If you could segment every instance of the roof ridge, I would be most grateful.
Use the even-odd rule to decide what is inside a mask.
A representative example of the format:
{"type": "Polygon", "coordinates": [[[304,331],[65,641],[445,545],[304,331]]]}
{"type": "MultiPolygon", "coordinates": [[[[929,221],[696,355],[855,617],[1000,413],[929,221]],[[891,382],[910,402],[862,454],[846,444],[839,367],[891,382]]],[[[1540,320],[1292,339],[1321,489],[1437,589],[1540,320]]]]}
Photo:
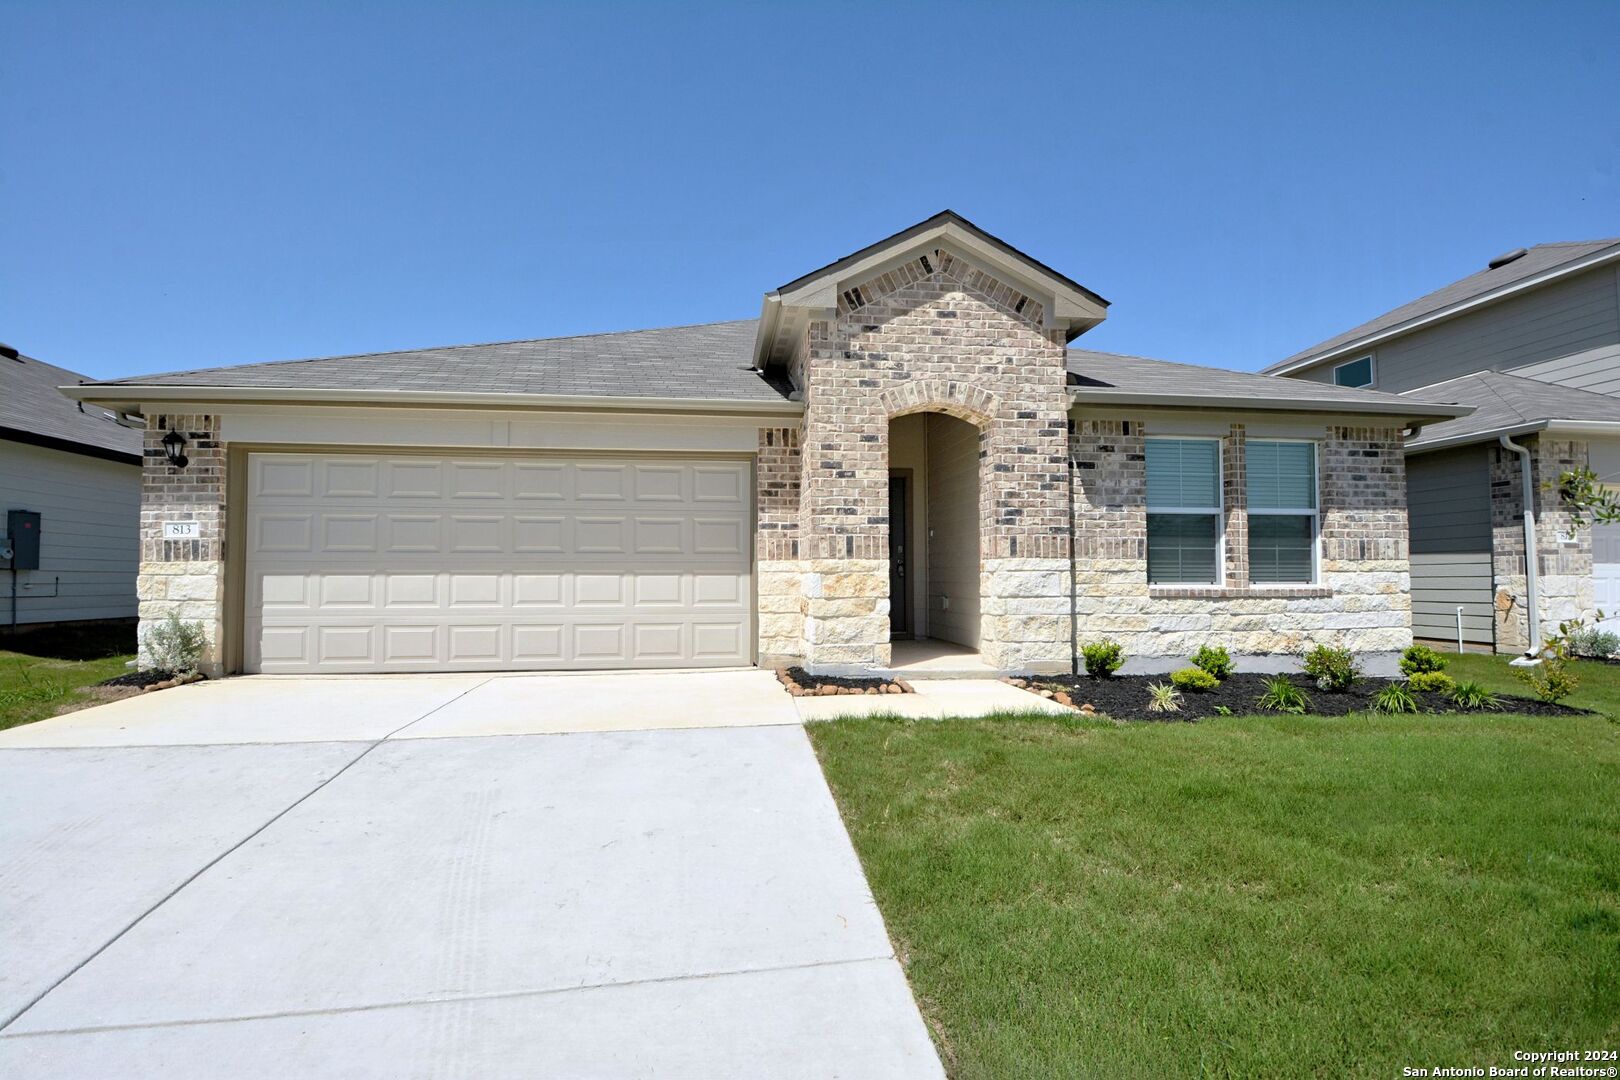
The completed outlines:
{"type": "Polygon", "coordinates": [[[346,360],[363,360],[381,357],[454,350],[486,348],[499,346],[626,336],[637,334],[677,330],[696,329],[753,322],[758,320],[750,318],[600,332],[535,338],[526,338],[376,351],[352,354],[342,354],[218,365],[154,373],[146,376],[132,376],[108,381],[116,383],[131,383],[147,377],[184,375],[242,367],[263,367],[346,360]]]}

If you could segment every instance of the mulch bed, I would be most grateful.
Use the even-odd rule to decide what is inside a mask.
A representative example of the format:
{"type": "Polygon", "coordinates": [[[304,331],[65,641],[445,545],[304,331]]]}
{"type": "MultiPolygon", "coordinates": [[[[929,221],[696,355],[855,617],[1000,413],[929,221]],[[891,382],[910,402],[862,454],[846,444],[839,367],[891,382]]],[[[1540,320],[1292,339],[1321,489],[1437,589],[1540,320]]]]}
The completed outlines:
{"type": "Polygon", "coordinates": [[[173,678],[172,673],[160,671],[145,670],[147,671],[133,671],[103,681],[95,685],[105,687],[127,687],[140,688],[173,678]]]}
{"type": "MultiPolygon", "coordinates": [[[[1032,693],[1043,689],[1067,694],[1076,708],[1089,704],[1099,713],[1118,719],[1180,722],[1218,716],[1217,706],[1227,706],[1235,716],[1265,712],[1255,704],[1264,691],[1266,681],[1276,676],[1253,673],[1233,673],[1215,691],[1183,691],[1180,712],[1158,713],[1147,711],[1148,683],[1169,683],[1169,674],[1146,676],[1116,676],[1104,679],[1081,676],[1060,676],[1021,680],[1032,693]]],[[[1309,714],[1335,716],[1371,711],[1373,695],[1395,679],[1362,678],[1344,692],[1322,691],[1306,675],[1288,675],[1289,680],[1302,689],[1310,699],[1309,714]]],[[[1553,716],[1588,714],[1587,710],[1501,694],[1501,707],[1491,711],[1553,716]]],[[[1414,692],[1413,696],[1425,713],[1463,712],[1445,694],[1414,692]]]]}
{"type": "Polygon", "coordinates": [[[912,686],[903,680],[890,680],[878,678],[845,677],[810,674],[800,666],[777,670],[777,677],[792,696],[815,696],[914,693],[912,686]]]}

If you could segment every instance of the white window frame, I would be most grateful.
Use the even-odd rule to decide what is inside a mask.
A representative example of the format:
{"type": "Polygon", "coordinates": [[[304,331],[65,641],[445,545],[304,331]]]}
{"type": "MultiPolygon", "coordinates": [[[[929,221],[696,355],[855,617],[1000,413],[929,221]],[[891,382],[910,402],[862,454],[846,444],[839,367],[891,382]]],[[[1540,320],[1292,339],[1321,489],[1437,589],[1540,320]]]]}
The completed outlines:
{"type": "MultiPolygon", "coordinates": [[[[1145,456],[1145,443],[1154,441],[1207,442],[1215,444],[1216,483],[1215,488],[1219,505],[1211,509],[1195,508],[1155,508],[1146,503],[1146,465],[1144,456],[1143,489],[1144,493],[1144,543],[1146,544],[1146,515],[1185,515],[1214,516],[1216,520],[1215,553],[1216,578],[1214,582],[1201,581],[1185,582],[1149,582],[1150,588],[1220,588],[1226,586],[1226,528],[1224,498],[1224,439],[1219,437],[1191,436],[1165,434],[1161,436],[1149,436],[1144,441],[1145,456]]],[[[1147,574],[1146,548],[1144,546],[1144,575],[1147,574]]]]}
{"type": "MultiPolygon", "coordinates": [[[[1260,590],[1299,588],[1319,585],[1321,580],[1321,486],[1320,482],[1321,444],[1314,439],[1250,438],[1247,443],[1295,444],[1312,446],[1312,479],[1315,507],[1309,510],[1268,509],[1256,511],[1249,508],[1247,496],[1247,475],[1245,469],[1245,543],[1248,535],[1247,520],[1251,516],[1307,516],[1311,518],[1311,574],[1308,582],[1275,582],[1257,583],[1250,581],[1251,589],[1260,590]]],[[[1250,562],[1250,554],[1245,550],[1245,562],[1250,562]]]]}
{"type": "Polygon", "coordinates": [[[1377,387],[1377,366],[1376,355],[1369,353],[1335,364],[1332,369],[1332,377],[1333,385],[1348,388],[1359,388],[1363,389],[1377,387]],[[1367,360],[1369,368],[1369,381],[1354,387],[1346,386],[1338,381],[1337,372],[1342,368],[1361,362],[1363,360],[1367,360]]]}

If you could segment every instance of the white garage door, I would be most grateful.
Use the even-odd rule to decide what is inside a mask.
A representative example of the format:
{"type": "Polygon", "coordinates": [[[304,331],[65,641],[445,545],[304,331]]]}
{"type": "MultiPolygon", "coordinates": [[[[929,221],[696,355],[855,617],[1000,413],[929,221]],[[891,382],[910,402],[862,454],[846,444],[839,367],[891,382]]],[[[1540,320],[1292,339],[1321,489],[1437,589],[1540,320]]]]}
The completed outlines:
{"type": "Polygon", "coordinates": [[[251,454],[246,529],[246,671],[276,673],[520,670],[738,665],[752,663],[751,472],[746,461],[718,460],[446,456],[251,454]]]}
{"type": "Polygon", "coordinates": [[[1593,538],[1595,607],[1607,617],[1599,625],[1604,629],[1620,634],[1620,524],[1595,524],[1593,538]]]}

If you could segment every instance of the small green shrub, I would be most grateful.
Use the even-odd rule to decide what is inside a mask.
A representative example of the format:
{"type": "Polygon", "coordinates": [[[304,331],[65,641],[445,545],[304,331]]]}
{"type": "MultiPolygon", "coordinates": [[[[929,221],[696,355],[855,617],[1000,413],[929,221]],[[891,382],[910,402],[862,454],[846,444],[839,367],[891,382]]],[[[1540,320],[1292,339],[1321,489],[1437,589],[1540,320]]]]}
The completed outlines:
{"type": "Polygon", "coordinates": [[[1223,647],[1206,645],[1199,648],[1190,660],[1193,666],[1209,674],[1219,681],[1223,681],[1231,675],[1233,670],[1233,663],[1227,649],[1223,647]]]}
{"type": "Polygon", "coordinates": [[[1257,700],[1257,707],[1267,711],[1300,715],[1307,713],[1311,704],[1308,695],[1285,676],[1277,676],[1266,681],[1264,691],[1257,700]]]}
{"type": "Polygon", "coordinates": [[[1081,649],[1087,675],[1103,678],[1111,677],[1123,663],[1123,652],[1119,644],[1109,639],[1084,645],[1081,649]]]}
{"type": "Polygon", "coordinates": [[[1319,688],[1324,690],[1341,691],[1348,689],[1360,675],[1359,667],[1350,651],[1319,644],[1307,652],[1303,662],[1303,669],[1316,683],[1319,688]]]}
{"type": "Polygon", "coordinates": [[[1414,691],[1448,693],[1452,690],[1455,684],[1452,677],[1440,671],[1417,671],[1408,675],[1407,683],[1410,689],[1414,691]]]}
{"type": "Polygon", "coordinates": [[[1565,658],[1556,656],[1544,656],[1540,664],[1533,667],[1512,669],[1514,676],[1527,685],[1537,699],[1547,703],[1556,703],[1578,689],[1580,681],[1578,675],[1570,669],[1565,658]]]}
{"type": "Polygon", "coordinates": [[[1172,683],[1181,690],[1199,692],[1210,691],[1218,688],[1221,680],[1206,670],[1194,666],[1174,671],[1170,677],[1172,683]]]}
{"type": "Polygon", "coordinates": [[[1500,707],[1500,698],[1479,683],[1471,681],[1464,681],[1455,683],[1449,695],[1452,701],[1458,708],[1471,711],[1495,710],[1500,707]]]}
{"type": "Polygon", "coordinates": [[[1385,714],[1413,714],[1420,711],[1418,703],[1407,684],[1400,682],[1391,682],[1379,690],[1373,697],[1372,708],[1374,712],[1385,714]]]}
{"type": "Polygon", "coordinates": [[[181,620],[172,609],[164,620],[147,630],[143,643],[145,668],[177,675],[189,675],[196,671],[207,642],[202,622],[181,620]]]}
{"type": "Polygon", "coordinates": [[[1233,709],[1229,706],[1222,704],[1218,704],[1213,707],[1215,714],[1222,716],[1230,716],[1234,715],[1233,709]]]}
{"type": "Polygon", "coordinates": [[[1450,662],[1446,656],[1426,645],[1414,644],[1404,651],[1399,662],[1400,671],[1409,676],[1422,673],[1435,673],[1442,672],[1450,662]]]}
{"type": "Polygon", "coordinates": [[[1180,692],[1172,685],[1160,683],[1153,683],[1148,685],[1149,700],[1146,707],[1148,711],[1156,713],[1173,712],[1180,711],[1183,698],[1180,692]]]}
{"type": "Polygon", "coordinates": [[[1572,632],[1569,636],[1569,650],[1572,656],[1605,659],[1620,653],[1620,635],[1593,627],[1587,627],[1572,632]]]}

